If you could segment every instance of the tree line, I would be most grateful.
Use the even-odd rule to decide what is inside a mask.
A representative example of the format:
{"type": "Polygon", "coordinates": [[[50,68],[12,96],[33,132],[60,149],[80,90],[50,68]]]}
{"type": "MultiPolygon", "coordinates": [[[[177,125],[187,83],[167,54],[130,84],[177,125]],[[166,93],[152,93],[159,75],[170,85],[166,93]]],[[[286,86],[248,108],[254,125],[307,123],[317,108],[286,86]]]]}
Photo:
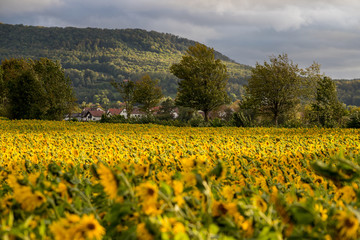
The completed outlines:
{"type": "MultiPolygon", "coordinates": [[[[225,111],[227,116],[221,116],[222,120],[216,119],[210,119],[210,113],[232,102],[226,89],[229,79],[229,75],[226,64],[215,57],[215,50],[202,44],[197,44],[189,47],[179,62],[171,64],[169,71],[179,80],[175,100],[169,98],[165,99],[159,81],[146,74],[139,77],[135,80],[127,79],[112,80],[111,84],[118,93],[124,103],[129,118],[134,106],[140,108],[148,117],[152,117],[152,109],[161,102],[160,116],[171,118],[169,114],[176,107],[181,109],[182,115],[179,119],[190,121],[195,118],[203,122],[203,126],[214,125],[263,126],[309,126],[338,127],[346,125],[356,127],[360,116],[358,109],[348,107],[338,100],[335,82],[326,75],[320,73],[320,65],[315,63],[304,69],[300,68],[288,58],[287,54],[270,57],[269,61],[262,64],[258,63],[251,71],[251,75],[244,89],[243,98],[236,102],[236,111],[225,111]],[[203,112],[203,117],[199,116],[199,111],[203,112]]],[[[70,78],[66,75],[59,62],[54,62],[44,57],[39,60],[12,59],[3,61],[0,68],[0,110],[2,115],[12,119],[50,119],[59,120],[74,107],[75,100],[70,78]]],[[[109,101],[106,97],[107,92],[103,92],[95,97],[105,102],[109,101]]]]}
{"type": "MultiPolygon", "coordinates": [[[[239,126],[307,126],[340,127],[355,120],[359,112],[349,108],[338,100],[335,82],[329,77],[320,73],[320,65],[314,62],[309,68],[302,69],[287,57],[287,53],[282,55],[270,57],[269,62],[259,63],[252,70],[248,83],[245,87],[244,96],[238,103],[238,111],[231,115],[231,124],[239,126]],[[350,117],[350,109],[354,113],[350,117]]],[[[201,44],[197,44],[194,46],[190,46],[179,63],[174,63],[170,68],[170,72],[180,79],[175,100],[173,105],[198,111],[204,112],[204,125],[208,125],[209,119],[209,113],[230,102],[226,88],[229,77],[226,65],[214,57],[214,50],[201,44]]],[[[123,95],[128,89],[130,81],[116,86],[123,95]]]]}

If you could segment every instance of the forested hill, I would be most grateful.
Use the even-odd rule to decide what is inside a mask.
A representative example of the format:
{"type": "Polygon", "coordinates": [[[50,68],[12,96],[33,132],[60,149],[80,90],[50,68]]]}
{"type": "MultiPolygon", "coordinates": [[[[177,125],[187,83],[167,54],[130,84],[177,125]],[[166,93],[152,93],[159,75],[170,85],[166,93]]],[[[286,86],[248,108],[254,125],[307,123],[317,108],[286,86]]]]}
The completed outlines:
{"type": "Polygon", "coordinates": [[[360,79],[355,79],[353,80],[335,80],[335,81],[337,88],[337,93],[340,101],[346,103],[344,104],[349,105],[360,106],[360,79]]]}
{"type": "MultiPolygon", "coordinates": [[[[53,60],[59,60],[71,79],[79,102],[83,101],[94,102],[98,101],[100,95],[108,97],[112,101],[119,100],[119,96],[110,84],[111,79],[119,80],[124,79],[136,80],[146,72],[153,78],[159,79],[165,95],[170,96],[176,96],[177,80],[169,71],[169,67],[175,62],[179,62],[189,45],[195,45],[193,41],[173,35],[137,29],[129,29],[117,30],[90,28],[78,28],[68,27],[64,28],[52,27],[40,27],[17,25],[0,24],[0,60],[11,58],[30,58],[37,59],[41,57],[46,57],[53,60]]],[[[230,76],[228,91],[233,98],[241,96],[242,85],[246,83],[246,77],[249,76],[251,67],[239,64],[218,52],[214,55],[226,63],[230,76]]]]}

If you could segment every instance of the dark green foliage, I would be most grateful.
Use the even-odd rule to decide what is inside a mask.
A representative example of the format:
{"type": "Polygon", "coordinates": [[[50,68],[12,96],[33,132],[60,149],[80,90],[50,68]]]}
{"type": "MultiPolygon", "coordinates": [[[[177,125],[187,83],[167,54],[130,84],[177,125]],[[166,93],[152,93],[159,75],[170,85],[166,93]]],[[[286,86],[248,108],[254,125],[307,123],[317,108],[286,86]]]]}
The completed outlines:
{"type": "Polygon", "coordinates": [[[296,64],[289,60],[287,54],[270,57],[270,62],[264,62],[264,66],[257,63],[255,68],[251,70],[253,71],[246,88],[247,97],[245,102],[249,107],[266,116],[271,116],[275,125],[277,126],[281,117],[292,111],[300,101],[300,98],[304,84],[303,79],[300,75],[300,70],[296,64]]]}
{"type": "Polygon", "coordinates": [[[214,54],[214,50],[201,44],[197,44],[194,46],[190,46],[180,62],[171,66],[170,71],[180,79],[177,96],[176,97],[176,104],[180,106],[193,108],[197,110],[202,110],[205,115],[205,121],[208,122],[208,113],[218,107],[230,101],[226,91],[226,87],[228,79],[227,67],[218,58],[216,61],[214,54]]]}
{"type": "Polygon", "coordinates": [[[249,127],[253,124],[252,123],[250,116],[245,114],[244,112],[238,112],[233,114],[233,125],[239,127],[249,127]]]}
{"type": "Polygon", "coordinates": [[[170,120],[174,118],[174,111],[176,107],[175,102],[174,100],[170,98],[165,98],[167,99],[160,103],[160,109],[156,117],[161,120],[170,120]]]}
{"type": "Polygon", "coordinates": [[[312,105],[313,121],[319,124],[324,127],[331,127],[340,126],[341,120],[345,113],[345,109],[340,101],[338,100],[336,90],[336,86],[332,79],[328,77],[323,77],[317,81],[316,96],[314,103],[312,105]]]}
{"type": "Polygon", "coordinates": [[[144,112],[145,112],[147,116],[151,115],[151,109],[155,107],[159,104],[161,99],[163,96],[161,88],[158,85],[158,81],[154,80],[153,81],[149,75],[144,75],[140,80],[135,83],[135,89],[134,94],[135,102],[139,104],[140,104],[140,109],[144,112]]]}
{"type": "Polygon", "coordinates": [[[1,67],[3,70],[3,99],[1,106],[5,115],[11,119],[37,119],[60,120],[63,118],[64,114],[69,113],[74,106],[75,99],[73,95],[70,79],[66,77],[59,63],[52,62],[48,59],[42,58],[38,60],[12,59],[3,61],[1,67]]]}
{"type": "Polygon", "coordinates": [[[350,119],[348,123],[347,122],[347,127],[350,128],[360,128],[360,111],[356,111],[354,112],[350,115],[350,119]]]}
{"type": "Polygon", "coordinates": [[[337,92],[339,100],[347,105],[360,106],[360,79],[356,79],[352,80],[333,80],[336,84],[337,92]]]}
{"type": "Polygon", "coordinates": [[[5,102],[5,83],[3,77],[3,69],[1,65],[0,66],[0,116],[6,115],[5,114],[4,104],[5,102]]]}
{"type": "Polygon", "coordinates": [[[11,119],[43,119],[46,112],[47,104],[43,99],[45,96],[45,92],[41,82],[37,77],[31,70],[27,70],[18,77],[11,81],[7,83],[7,87],[10,94],[9,93],[7,97],[9,102],[8,105],[8,117],[11,119]]]}
{"type": "Polygon", "coordinates": [[[41,83],[44,92],[44,96],[42,101],[46,101],[47,106],[45,116],[44,114],[44,119],[59,120],[73,108],[73,104],[75,100],[72,89],[71,84],[70,78],[66,76],[59,62],[54,62],[46,58],[42,58],[36,61],[35,59],[33,68],[41,83]]]}
{"type": "MultiPolygon", "coordinates": [[[[94,102],[94,96],[99,94],[103,90],[109,90],[108,97],[110,101],[117,101],[120,97],[119,93],[109,84],[112,79],[122,80],[127,79],[138,79],[146,73],[153,79],[159,79],[159,84],[163,91],[164,95],[173,97],[176,95],[178,79],[169,72],[169,68],[173,62],[178,62],[188,47],[195,44],[195,42],[174,35],[136,29],[113,30],[89,28],[82,29],[69,27],[65,28],[53,28],[16,25],[0,24],[0,36],[7,36],[0,38],[0,60],[12,58],[27,58],[38,59],[42,57],[60,61],[67,75],[71,78],[78,101],[94,102]]],[[[240,99],[240,85],[246,83],[246,77],[249,76],[250,67],[238,64],[215,51],[216,58],[225,61],[228,68],[230,77],[227,91],[240,99]]]]}
{"type": "Polygon", "coordinates": [[[120,82],[111,81],[112,86],[116,88],[116,89],[120,94],[125,104],[125,107],[128,120],[130,117],[130,115],[133,110],[135,102],[135,95],[134,97],[135,91],[135,84],[133,81],[129,80],[125,80],[120,82]]]}

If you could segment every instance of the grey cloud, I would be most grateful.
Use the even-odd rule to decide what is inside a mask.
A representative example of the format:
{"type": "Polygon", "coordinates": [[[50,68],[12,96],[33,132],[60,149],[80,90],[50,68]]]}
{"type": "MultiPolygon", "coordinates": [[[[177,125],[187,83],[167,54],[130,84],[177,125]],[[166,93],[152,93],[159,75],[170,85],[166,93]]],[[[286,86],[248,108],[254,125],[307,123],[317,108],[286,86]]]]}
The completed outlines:
{"type": "Polygon", "coordinates": [[[0,16],[10,16],[14,14],[21,14],[31,12],[40,12],[46,9],[50,8],[57,7],[63,4],[64,3],[60,0],[1,0],[0,5],[0,16]]]}

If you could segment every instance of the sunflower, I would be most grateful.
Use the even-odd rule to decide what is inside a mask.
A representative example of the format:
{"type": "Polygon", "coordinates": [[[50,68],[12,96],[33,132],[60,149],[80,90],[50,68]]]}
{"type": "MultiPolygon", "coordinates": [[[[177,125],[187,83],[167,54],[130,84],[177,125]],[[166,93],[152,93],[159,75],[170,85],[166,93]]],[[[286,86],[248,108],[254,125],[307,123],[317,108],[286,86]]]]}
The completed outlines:
{"type": "Polygon", "coordinates": [[[98,173],[100,178],[100,182],[103,187],[105,192],[110,198],[111,199],[115,200],[117,197],[117,192],[118,184],[116,179],[112,171],[107,167],[103,164],[100,164],[98,170],[97,168],[97,173],[98,173]]]}
{"type": "Polygon", "coordinates": [[[154,216],[159,215],[163,212],[162,211],[159,207],[159,204],[155,201],[146,201],[142,203],[142,208],[143,212],[147,215],[154,216]]]}
{"type": "Polygon", "coordinates": [[[138,176],[142,176],[144,177],[148,176],[149,172],[150,165],[148,164],[143,164],[139,163],[141,164],[136,164],[134,165],[135,171],[135,175],[138,176]]]}
{"type": "Polygon", "coordinates": [[[174,193],[175,195],[179,195],[183,192],[184,186],[183,188],[183,183],[181,181],[175,180],[174,179],[173,184],[174,193]]]}
{"type": "Polygon", "coordinates": [[[105,233],[104,229],[98,222],[94,217],[94,215],[83,215],[80,219],[80,216],[73,214],[66,214],[66,218],[62,218],[57,221],[52,223],[49,228],[54,237],[55,240],[80,239],[98,240],[102,239],[102,238],[105,233]]]}
{"type": "Polygon", "coordinates": [[[56,189],[55,187],[55,191],[60,194],[61,198],[66,200],[67,202],[71,204],[72,203],[72,199],[69,194],[68,191],[68,189],[65,183],[61,182],[60,182],[57,187],[56,189]]]}
{"type": "Polygon", "coordinates": [[[90,214],[92,215],[84,215],[81,219],[76,229],[77,229],[76,233],[82,233],[80,234],[85,235],[85,239],[89,239],[93,240],[94,239],[98,240],[102,239],[103,235],[105,234],[105,230],[99,223],[95,218],[94,215],[90,214]]]}
{"type": "Polygon", "coordinates": [[[140,185],[136,187],[137,192],[137,196],[143,201],[146,201],[147,203],[152,202],[156,202],[158,195],[158,187],[155,185],[149,182],[144,182],[146,183],[141,183],[140,185]]]}
{"type": "Polygon", "coordinates": [[[226,203],[218,201],[214,201],[212,207],[212,213],[214,217],[224,216],[228,214],[228,215],[235,216],[233,215],[237,213],[237,207],[235,203],[226,203]]]}
{"type": "Polygon", "coordinates": [[[263,198],[259,196],[255,196],[254,198],[253,196],[252,202],[253,200],[253,205],[261,211],[264,212],[266,212],[267,208],[267,204],[263,199],[263,198]]]}
{"type": "Polygon", "coordinates": [[[226,185],[222,190],[222,197],[223,195],[227,202],[228,201],[232,201],[234,197],[234,192],[235,194],[234,188],[228,185],[226,185]]]}
{"type": "Polygon", "coordinates": [[[142,240],[153,240],[154,238],[155,237],[151,234],[149,232],[146,227],[145,223],[141,223],[137,225],[136,231],[137,239],[142,240]]]}
{"type": "Polygon", "coordinates": [[[185,233],[186,230],[184,225],[182,225],[184,224],[180,222],[176,222],[173,227],[173,232],[175,235],[179,233],[185,233]]]}
{"type": "Polygon", "coordinates": [[[185,185],[190,186],[195,186],[197,182],[196,179],[196,175],[192,172],[187,172],[189,173],[185,173],[183,177],[183,182],[184,180],[185,185]]]}
{"type": "Polygon", "coordinates": [[[328,217],[327,213],[328,211],[328,210],[323,208],[323,206],[319,204],[315,204],[315,208],[314,208],[316,212],[318,212],[322,221],[326,221],[328,217]]]}
{"type": "Polygon", "coordinates": [[[21,205],[22,209],[29,212],[34,210],[41,205],[46,202],[46,198],[45,197],[41,192],[37,191],[36,190],[33,194],[31,187],[22,185],[19,184],[16,177],[14,175],[10,175],[8,179],[9,184],[12,188],[14,192],[13,195],[14,199],[21,205]]]}
{"type": "Polygon", "coordinates": [[[335,216],[335,220],[336,219],[338,223],[336,227],[337,231],[337,236],[338,234],[339,239],[357,239],[358,234],[357,233],[359,226],[359,222],[357,218],[351,213],[343,211],[339,211],[335,216]]]}
{"type": "Polygon", "coordinates": [[[76,228],[77,227],[80,220],[80,216],[73,214],[67,214],[66,212],[66,217],[64,218],[59,219],[59,220],[52,223],[49,228],[51,233],[53,234],[55,240],[64,240],[71,239],[75,236],[76,228]]]}

